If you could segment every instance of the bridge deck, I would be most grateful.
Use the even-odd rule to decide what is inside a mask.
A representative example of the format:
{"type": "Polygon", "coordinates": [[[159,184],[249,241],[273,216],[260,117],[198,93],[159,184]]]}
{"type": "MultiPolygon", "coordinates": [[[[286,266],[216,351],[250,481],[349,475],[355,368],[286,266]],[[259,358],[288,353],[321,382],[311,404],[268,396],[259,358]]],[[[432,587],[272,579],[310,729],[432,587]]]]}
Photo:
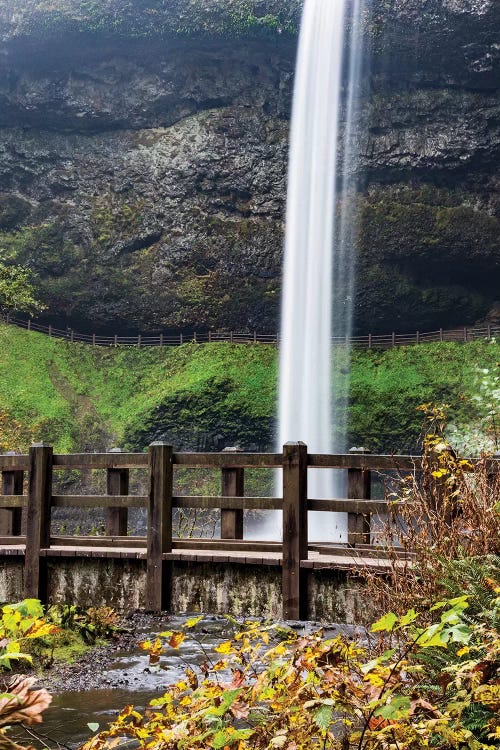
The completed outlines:
{"type": "MultiPolygon", "coordinates": [[[[344,548],[327,552],[310,549],[307,560],[301,560],[301,568],[318,570],[325,569],[355,570],[360,568],[385,571],[394,563],[387,558],[374,556],[375,550],[350,550],[344,548]]],[[[271,566],[282,567],[282,552],[253,552],[247,551],[178,549],[174,548],[171,552],[163,555],[164,560],[173,561],[271,566]]],[[[94,547],[60,545],[40,550],[40,556],[47,558],[91,558],[132,559],[147,560],[147,551],[145,547],[129,548],[131,547],[104,546],[94,547]]],[[[25,556],[25,544],[0,546],[0,556],[25,556]]],[[[404,565],[406,560],[402,559],[399,564],[404,565]]]]}

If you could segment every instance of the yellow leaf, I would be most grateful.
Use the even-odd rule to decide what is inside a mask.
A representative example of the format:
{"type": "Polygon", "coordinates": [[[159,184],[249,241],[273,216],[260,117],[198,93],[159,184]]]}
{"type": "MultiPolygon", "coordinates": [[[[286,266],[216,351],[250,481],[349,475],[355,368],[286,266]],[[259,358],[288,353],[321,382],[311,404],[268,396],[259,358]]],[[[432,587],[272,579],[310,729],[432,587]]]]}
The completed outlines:
{"type": "Polygon", "coordinates": [[[188,619],[184,625],[188,628],[193,628],[197,624],[203,619],[203,615],[197,617],[188,619]]]}
{"type": "Polygon", "coordinates": [[[217,653],[225,654],[229,654],[234,652],[234,650],[233,645],[231,641],[222,642],[219,646],[214,649],[217,653]]]}
{"type": "Polygon", "coordinates": [[[176,649],[182,644],[186,637],[184,633],[180,632],[174,632],[171,637],[169,641],[169,645],[173,648],[176,649]]]}

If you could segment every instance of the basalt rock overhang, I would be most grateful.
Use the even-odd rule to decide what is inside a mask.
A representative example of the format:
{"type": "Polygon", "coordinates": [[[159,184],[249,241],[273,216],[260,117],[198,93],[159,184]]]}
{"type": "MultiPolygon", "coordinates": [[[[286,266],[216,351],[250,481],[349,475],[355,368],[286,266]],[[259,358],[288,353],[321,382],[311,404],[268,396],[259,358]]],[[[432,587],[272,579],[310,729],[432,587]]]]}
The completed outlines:
{"type": "MultiPolygon", "coordinates": [[[[79,0],[0,0],[0,41],[4,55],[8,49],[27,43],[34,45],[53,44],[55,40],[68,43],[68,51],[77,49],[68,42],[72,37],[100,39],[104,43],[119,39],[138,40],[195,39],[216,40],[267,39],[275,42],[284,38],[296,39],[304,0],[129,0],[95,0],[85,3],[79,0]]],[[[386,64],[388,51],[399,72],[406,68],[433,71],[440,67],[444,76],[459,73],[472,79],[482,78],[491,85],[500,71],[500,4],[494,0],[368,0],[364,31],[370,41],[375,58],[386,64]]]]}

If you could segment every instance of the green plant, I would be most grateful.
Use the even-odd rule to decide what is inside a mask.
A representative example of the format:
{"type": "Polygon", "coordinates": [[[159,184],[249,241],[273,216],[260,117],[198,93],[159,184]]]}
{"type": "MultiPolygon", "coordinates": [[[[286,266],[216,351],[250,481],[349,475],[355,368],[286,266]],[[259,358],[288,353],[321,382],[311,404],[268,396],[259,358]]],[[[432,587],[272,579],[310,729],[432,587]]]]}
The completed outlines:
{"type": "Polygon", "coordinates": [[[42,638],[57,631],[57,627],[45,618],[44,610],[40,602],[34,599],[27,599],[15,604],[6,604],[1,608],[0,629],[0,668],[11,669],[11,661],[20,659],[31,662],[33,658],[28,654],[23,652],[23,646],[30,640],[42,638]]]}
{"type": "Polygon", "coordinates": [[[469,565],[471,571],[478,569],[483,588],[488,575],[485,571],[500,554],[500,514],[498,506],[500,487],[500,473],[487,455],[472,462],[459,456],[445,438],[446,410],[433,404],[426,404],[419,409],[425,413],[427,423],[423,440],[422,466],[398,480],[390,482],[388,489],[389,515],[379,534],[379,544],[390,561],[390,570],[383,576],[365,573],[371,592],[383,609],[390,606],[403,613],[412,603],[426,608],[438,597],[446,594],[452,586],[451,580],[455,575],[455,590],[463,590],[467,579],[472,584],[471,577],[460,580],[460,570],[469,565]],[[402,547],[407,554],[403,560],[399,553],[402,547]]]}
{"type": "Polygon", "coordinates": [[[28,268],[16,265],[6,265],[0,261],[0,313],[5,315],[17,312],[27,313],[33,315],[40,312],[44,309],[44,305],[39,301],[32,282],[32,273],[28,268]]]}
{"type": "MultiPolygon", "coordinates": [[[[500,731],[499,633],[482,622],[471,624],[466,620],[467,599],[466,595],[434,604],[424,617],[412,608],[402,616],[389,612],[371,627],[375,642],[369,647],[340,636],[326,640],[322,631],[302,635],[278,625],[247,621],[232,639],[219,644],[213,657],[201,646],[205,659],[199,668],[189,665],[183,678],[141,712],[128,705],[113,724],[85,743],[84,750],[111,748],[125,738],[148,750],[199,750],[236,748],[240,750],[307,750],[419,750],[425,746],[443,750],[494,750],[500,731]],[[450,654],[442,664],[435,655],[440,653],[450,654]]],[[[163,653],[181,647],[202,618],[189,619],[182,630],[167,632],[141,646],[150,653],[150,663],[158,666],[163,653]]],[[[495,587],[489,602],[492,609],[500,603],[500,587],[495,587]]]]}
{"type": "MultiPolygon", "coordinates": [[[[13,662],[23,661],[32,664],[32,655],[27,653],[29,645],[57,633],[58,628],[45,617],[44,609],[39,601],[34,599],[27,599],[15,604],[6,604],[1,608],[0,625],[0,671],[11,670],[13,662]]],[[[13,725],[18,723],[31,724],[40,722],[42,713],[51,703],[51,697],[45,689],[31,690],[36,679],[23,676],[0,679],[1,690],[0,695],[0,746],[5,750],[21,750],[18,745],[8,738],[6,731],[13,725]]]]}
{"type": "Polygon", "coordinates": [[[98,639],[109,639],[121,630],[120,617],[112,607],[101,607],[85,609],[74,605],[58,604],[48,608],[47,617],[62,629],[72,631],[78,634],[87,645],[94,645],[98,639]]]}

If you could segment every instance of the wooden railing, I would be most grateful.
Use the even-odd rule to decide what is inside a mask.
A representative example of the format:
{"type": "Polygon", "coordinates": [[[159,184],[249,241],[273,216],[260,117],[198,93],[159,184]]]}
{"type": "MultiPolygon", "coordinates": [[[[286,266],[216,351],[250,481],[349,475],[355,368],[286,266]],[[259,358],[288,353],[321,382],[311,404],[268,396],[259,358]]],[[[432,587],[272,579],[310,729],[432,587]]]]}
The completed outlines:
{"type": "MultiPolygon", "coordinates": [[[[307,601],[304,576],[310,551],[341,554],[342,550],[368,550],[371,541],[373,516],[389,511],[385,500],[371,500],[372,472],[412,472],[421,470],[421,456],[372,455],[359,448],[345,455],[309,454],[303,443],[286,443],[282,453],[256,454],[232,452],[212,453],[177,453],[166,443],[153,443],[147,453],[122,453],[59,455],[49,446],[38,444],[32,447],[28,455],[1,455],[2,491],[0,498],[0,541],[1,555],[23,548],[25,559],[25,596],[43,599],[46,595],[46,559],[67,545],[80,550],[101,550],[104,557],[114,549],[141,550],[147,566],[146,605],[149,610],[167,609],[174,550],[215,550],[229,553],[280,553],[282,557],[283,614],[286,619],[298,619],[305,616],[307,601]],[[51,508],[105,508],[105,536],[72,537],[51,535],[51,508]],[[175,508],[221,509],[221,539],[174,539],[172,531],[172,513],[175,508]],[[53,472],[64,470],[103,470],[107,471],[107,492],[103,495],[53,495],[53,472]],[[346,546],[308,543],[308,511],[348,512],[348,537],[346,546]],[[174,467],[216,469],[221,471],[221,496],[175,496],[174,489],[174,467]],[[282,542],[243,540],[243,514],[245,510],[282,510],[282,542]],[[348,473],[348,498],[318,499],[309,497],[307,487],[308,469],[346,469],[348,473]],[[282,497],[244,497],[244,470],[249,469],[282,469],[282,497]],[[147,534],[146,538],[127,536],[129,508],[147,508],[147,534]],[[148,496],[129,495],[129,473],[131,469],[148,469],[148,496]],[[26,536],[21,536],[23,510],[26,514],[26,536]]],[[[491,474],[498,472],[500,460],[491,458],[491,474]]]]}
{"type": "MultiPolygon", "coordinates": [[[[280,346],[280,333],[262,333],[255,331],[226,332],[208,331],[172,334],[142,335],[132,336],[85,334],[79,333],[70,328],[62,329],[49,325],[43,325],[30,320],[24,321],[10,317],[3,320],[18,327],[42,333],[51,337],[65,340],[72,343],[82,343],[97,346],[114,347],[123,346],[146,347],[172,347],[190,343],[221,343],[244,344],[256,343],[280,346]]],[[[464,327],[446,330],[442,329],[430,332],[416,332],[405,334],[393,333],[385,334],[371,334],[349,338],[333,337],[332,344],[341,346],[347,344],[355,348],[367,349],[378,348],[382,349],[428,343],[445,342],[463,343],[481,339],[489,339],[500,336],[500,325],[489,325],[481,327],[464,327]]]]}

